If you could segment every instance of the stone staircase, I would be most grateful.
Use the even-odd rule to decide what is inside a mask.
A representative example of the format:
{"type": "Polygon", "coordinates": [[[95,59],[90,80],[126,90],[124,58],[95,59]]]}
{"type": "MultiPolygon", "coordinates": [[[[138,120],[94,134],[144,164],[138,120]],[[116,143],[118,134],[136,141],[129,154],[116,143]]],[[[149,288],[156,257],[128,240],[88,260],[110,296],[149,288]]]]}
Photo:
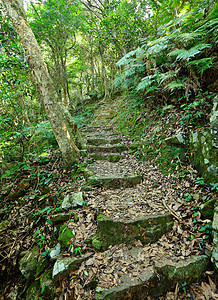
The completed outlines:
{"type": "MultiPolygon", "coordinates": [[[[96,274],[88,277],[81,275],[89,288],[88,292],[81,286],[82,299],[157,299],[165,291],[171,287],[175,286],[176,282],[191,282],[201,275],[208,267],[210,261],[206,255],[190,255],[180,259],[175,249],[170,249],[165,234],[170,232],[175,224],[172,216],[160,200],[162,196],[148,200],[149,195],[144,190],[147,181],[152,180],[152,175],[140,173],[140,162],[129,153],[130,141],[115,132],[113,126],[109,124],[110,112],[103,112],[83,133],[86,138],[88,154],[86,160],[89,164],[84,173],[89,188],[84,194],[88,206],[97,211],[97,233],[92,239],[92,245],[97,251],[92,257],[82,263],[81,270],[85,269],[87,274],[96,274]]],[[[81,285],[76,280],[74,284],[81,285]]]]}
{"type": "MultiPolygon", "coordinates": [[[[87,183],[82,187],[84,191],[67,196],[72,199],[72,208],[70,203],[66,214],[67,226],[74,236],[70,243],[81,250],[83,254],[79,257],[66,257],[62,255],[52,258],[56,261],[53,268],[53,281],[64,280],[69,292],[68,297],[79,300],[92,299],[130,300],[161,299],[161,295],[168,290],[177,287],[185,282],[187,284],[199,278],[208,268],[210,264],[210,258],[204,253],[200,253],[199,247],[195,247],[192,237],[173,216],[169,207],[179,208],[182,204],[177,196],[181,192],[178,182],[172,181],[161,173],[158,168],[150,163],[144,163],[137,160],[131,152],[131,141],[115,131],[111,117],[111,111],[104,109],[91,125],[82,132],[87,144],[87,154],[84,160],[87,164],[84,174],[87,183]],[[84,200],[87,206],[82,207],[84,200]],[[78,193],[80,199],[78,203],[78,193]]],[[[65,216],[62,211],[61,216],[65,216]]]]}

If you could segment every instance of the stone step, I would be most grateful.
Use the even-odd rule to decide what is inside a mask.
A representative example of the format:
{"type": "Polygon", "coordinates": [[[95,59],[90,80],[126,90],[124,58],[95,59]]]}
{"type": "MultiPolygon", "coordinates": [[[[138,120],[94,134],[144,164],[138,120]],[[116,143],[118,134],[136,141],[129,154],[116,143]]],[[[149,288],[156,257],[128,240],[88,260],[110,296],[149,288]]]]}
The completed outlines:
{"type": "Polygon", "coordinates": [[[88,146],[88,151],[91,153],[120,153],[128,149],[127,148],[125,145],[121,144],[116,144],[118,145],[108,146],[88,146]]]}
{"type": "Polygon", "coordinates": [[[209,258],[205,255],[191,256],[186,259],[177,262],[172,259],[166,259],[167,253],[162,257],[161,263],[154,257],[149,258],[146,252],[147,249],[133,247],[131,249],[119,251],[119,254],[113,253],[119,256],[119,270],[114,270],[112,282],[105,283],[101,283],[101,278],[110,273],[111,265],[107,266],[103,271],[99,272],[98,276],[99,280],[96,288],[95,299],[102,300],[110,300],[133,299],[137,300],[146,299],[156,299],[171,288],[171,289],[175,289],[176,283],[180,282],[181,283],[185,282],[189,284],[199,279],[209,266],[209,258]],[[123,275],[122,268],[128,269],[123,275]]]}
{"type": "Polygon", "coordinates": [[[121,139],[120,138],[116,138],[106,139],[100,138],[94,137],[96,138],[92,137],[94,138],[88,138],[87,140],[87,144],[97,146],[109,144],[117,144],[121,142],[121,139]]]}
{"type": "Polygon", "coordinates": [[[106,160],[110,162],[117,162],[121,159],[121,155],[119,154],[99,154],[93,153],[89,155],[91,156],[90,157],[96,160],[106,160]]]}
{"type": "Polygon", "coordinates": [[[94,237],[92,242],[93,246],[99,250],[106,250],[109,246],[124,243],[131,244],[139,239],[143,245],[150,243],[153,243],[159,240],[161,237],[163,235],[171,230],[173,226],[173,217],[168,213],[164,214],[158,214],[148,215],[143,218],[137,220],[129,221],[120,221],[114,220],[105,215],[101,214],[98,215],[97,220],[98,227],[97,231],[97,235],[94,237]]]}
{"type": "Polygon", "coordinates": [[[113,127],[109,126],[111,127],[107,127],[99,125],[100,126],[92,126],[84,128],[82,132],[85,133],[96,132],[103,131],[107,131],[105,132],[109,131],[113,131],[113,127]]]}
{"type": "Polygon", "coordinates": [[[109,188],[113,189],[117,189],[123,187],[127,188],[128,187],[132,187],[140,183],[142,179],[142,176],[140,175],[130,175],[126,176],[112,175],[114,174],[108,175],[96,175],[98,174],[92,176],[88,176],[87,180],[87,184],[91,186],[109,188]]]}

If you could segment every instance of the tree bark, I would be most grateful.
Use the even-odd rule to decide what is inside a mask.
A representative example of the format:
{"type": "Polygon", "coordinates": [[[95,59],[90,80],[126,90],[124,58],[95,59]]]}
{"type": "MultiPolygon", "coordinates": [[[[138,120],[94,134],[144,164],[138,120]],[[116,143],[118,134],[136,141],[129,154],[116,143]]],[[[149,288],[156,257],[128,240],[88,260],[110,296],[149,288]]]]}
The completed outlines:
{"type": "Polygon", "coordinates": [[[70,169],[76,162],[77,164],[80,154],[79,149],[83,148],[82,140],[75,121],[71,116],[68,110],[64,106],[64,105],[58,102],[58,98],[46,65],[42,56],[42,53],[30,26],[26,20],[25,14],[20,4],[20,0],[2,0],[2,1],[13,24],[14,28],[18,35],[26,53],[26,57],[29,65],[32,70],[38,84],[41,96],[48,119],[50,123],[63,156],[64,166],[65,169],[70,169]]]}

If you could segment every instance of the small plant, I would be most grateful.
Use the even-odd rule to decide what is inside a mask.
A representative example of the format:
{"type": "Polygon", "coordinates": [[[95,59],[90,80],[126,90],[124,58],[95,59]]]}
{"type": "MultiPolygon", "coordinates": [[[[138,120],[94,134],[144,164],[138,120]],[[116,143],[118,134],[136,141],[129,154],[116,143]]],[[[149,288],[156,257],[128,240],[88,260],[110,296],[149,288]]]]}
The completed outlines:
{"type": "Polygon", "coordinates": [[[217,192],[218,190],[218,183],[212,184],[214,183],[210,183],[211,187],[212,185],[211,189],[213,192],[213,190],[217,192]]]}
{"type": "Polygon", "coordinates": [[[204,238],[207,239],[211,236],[212,232],[212,225],[211,224],[207,224],[203,226],[199,229],[200,232],[204,232],[205,233],[204,238]]]}
{"type": "Polygon", "coordinates": [[[81,251],[78,247],[74,249],[74,255],[76,255],[80,254],[82,257],[82,255],[81,251]]]}
{"type": "Polygon", "coordinates": [[[47,248],[46,248],[44,252],[41,253],[41,257],[42,255],[45,259],[45,257],[49,257],[51,250],[47,248]]]}
{"type": "Polygon", "coordinates": [[[33,233],[34,237],[36,240],[40,248],[43,248],[41,247],[45,246],[46,242],[46,238],[41,234],[39,230],[37,230],[34,234],[33,233]]]}
{"type": "Polygon", "coordinates": [[[200,186],[204,186],[205,184],[204,178],[202,178],[198,177],[196,181],[196,183],[200,186]]]}
{"type": "Polygon", "coordinates": [[[192,194],[188,193],[187,192],[184,196],[186,202],[190,202],[193,196],[192,194]]]}

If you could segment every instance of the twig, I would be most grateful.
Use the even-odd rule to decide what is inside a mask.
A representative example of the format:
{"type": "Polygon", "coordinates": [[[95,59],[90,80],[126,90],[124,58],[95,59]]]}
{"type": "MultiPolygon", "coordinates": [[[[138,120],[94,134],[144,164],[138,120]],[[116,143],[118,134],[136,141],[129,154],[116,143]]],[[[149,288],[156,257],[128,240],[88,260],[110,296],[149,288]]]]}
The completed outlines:
{"type": "Polygon", "coordinates": [[[179,216],[168,207],[164,199],[162,201],[164,206],[170,213],[172,215],[176,218],[179,222],[180,223],[185,226],[186,230],[192,235],[194,235],[194,233],[190,231],[187,225],[181,220],[179,216]]]}

